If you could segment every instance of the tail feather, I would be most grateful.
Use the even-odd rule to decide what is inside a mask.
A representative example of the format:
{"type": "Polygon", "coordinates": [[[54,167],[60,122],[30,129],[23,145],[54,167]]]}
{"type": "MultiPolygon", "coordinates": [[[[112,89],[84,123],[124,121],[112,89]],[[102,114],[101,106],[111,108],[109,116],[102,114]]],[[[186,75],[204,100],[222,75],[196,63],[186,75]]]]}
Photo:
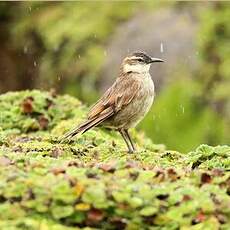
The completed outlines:
{"type": "Polygon", "coordinates": [[[113,115],[113,110],[110,111],[100,116],[99,117],[88,120],[87,121],[83,123],[79,126],[68,132],[60,139],[60,143],[64,142],[64,141],[72,138],[79,133],[84,133],[90,129],[100,124],[107,119],[113,115]]]}

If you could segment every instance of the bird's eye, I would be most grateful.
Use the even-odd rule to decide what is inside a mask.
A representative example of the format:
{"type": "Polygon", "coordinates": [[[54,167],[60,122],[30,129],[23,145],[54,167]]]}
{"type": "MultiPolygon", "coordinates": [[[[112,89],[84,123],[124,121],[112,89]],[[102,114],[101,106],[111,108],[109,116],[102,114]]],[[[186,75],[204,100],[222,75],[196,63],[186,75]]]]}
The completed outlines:
{"type": "Polygon", "coordinates": [[[143,59],[140,58],[136,60],[140,61],[138,62],[143,62],[143,59]]]}

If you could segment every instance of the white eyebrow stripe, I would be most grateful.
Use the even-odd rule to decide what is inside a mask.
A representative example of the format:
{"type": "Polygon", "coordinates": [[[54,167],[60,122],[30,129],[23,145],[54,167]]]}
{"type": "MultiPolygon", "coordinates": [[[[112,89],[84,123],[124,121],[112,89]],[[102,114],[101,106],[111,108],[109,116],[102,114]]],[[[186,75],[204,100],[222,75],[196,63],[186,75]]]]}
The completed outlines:
{"type": "Polygon", "coordinates": [[[141,57],[130,57],[131,60],[136,60],[140,59],[145,60],[141,57]]]}

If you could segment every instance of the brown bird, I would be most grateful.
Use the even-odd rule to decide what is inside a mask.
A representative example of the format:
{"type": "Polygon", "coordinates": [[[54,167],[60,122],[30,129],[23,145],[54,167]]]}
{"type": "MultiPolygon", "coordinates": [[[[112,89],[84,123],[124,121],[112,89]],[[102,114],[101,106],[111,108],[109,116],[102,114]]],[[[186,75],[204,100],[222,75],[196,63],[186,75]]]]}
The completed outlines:
{"type": "Polygon", "coordinates": [[[150,65],[155,62],[163,62],[163,60],[158,58],[153,58],[142,52],[136,52],[124,59],[121,66],[119,75],[115,82],[91,108],[88,114],[87,120],[71,131],[67,133],[61,138],[61,142],[64,140],[69,139],[79,133],[84,133],[90,129],[101,124],[110,127],[119,131],[127,146],[130,153],[134,152],[135,148],[128,131],[128,129],[136,126],[144,117],[149,110],[154,100],[154,84],[150,75],[149,72],[150,65]]]}

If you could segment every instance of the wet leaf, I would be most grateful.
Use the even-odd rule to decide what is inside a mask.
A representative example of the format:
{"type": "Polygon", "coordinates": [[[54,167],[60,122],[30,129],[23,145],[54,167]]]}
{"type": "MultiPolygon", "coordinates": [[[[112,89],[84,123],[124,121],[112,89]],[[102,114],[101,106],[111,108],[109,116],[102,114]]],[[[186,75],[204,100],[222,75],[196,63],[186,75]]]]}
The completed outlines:
{"type": "Polygon", "coordinates": [[[215,176],[223,176],[224,172],[224,170],[220,169],[213,169],[212,171],[212,175],[215,176]]]}
{"type": "Polygon", "coordinates": [[[151,207],[146,207],[140,210],[140,215],[145,216],[151,216],[157,213],[158,212],[157,208],[153,207],[149,206],[151,207]]]}
{"type": "Polygon", "coordinates": [[[42,130],[46,130],[47,129],[49,124],[49,120],[43,115],[39,116],[38,120],[40,127],[42,130]]]}
{"type": "Polygon", "coordinates": [[[175,170],[176,169],[170,168],[167,170],[168,177],[173,181],[177,180],[178,178],[178,176],[175,170]]]}
{"type": "Polygon", "coordinates": [[[133,197],[129,199],[128,202],[132,208],[137,208],[142,206],[144,202],[143,201],[141,198],[135,197],[133,197]]]}
{"type": "Polygon", "coordinates": [[[4,156],[0,156],[0,166],[7,166],[11,164],[11,161],[8,157],[4,156]]]}
{"type": "Polygon", "coordinates": [[[109,162],[111,163],[103,163],[99,165],[99,168],[106,172],[111,172],[112,173],[116,170],[115,163],[113,162],[109,162]]]}
{"type": "Polygon", "coordinates": [[[74,187],[74,193],[76,196],[76,198],[79,198],[83,192],[85,188],[83,187],[85,186],[79,183],[77,183],[74,187]]]}
{"type": "Polygon", "coordinates": [[[206,219],[206,217],[204,213],[200,212],[195,218],[196,219],[193,219],[192,223],[195,224],[202,222],[206,219]]]}
{"type": "Polygon", "coordinates": [[[25,98],[22,103],[22,109],[23,113],[27,114],[31,114],[33,111],[33,104],[34,98],[30,96],[30,97],[25,98]]]}
{"type": "Polygon", "coordinates": [[[62,206],[54,205],[51,209],[52,214],[55,219],[59,219],[67,217],[72,215],[74,211],[74,210],[72,206],[62,206]]]}
{"type": "Polygon", "coordinates": [[[102,211],[98,209],[94,209],[90,210],[87,214],[88,221],[89,220],[94,222],[98,222],[101,221],[104,217],[104,215],[102,211]]]}
{"type": "Polygon", "coordinates": [[[182,199],[182,201],[186,201],[184,202],[192,200],[192,197],[188,195],[184,195],[182,199]]]}
{"type": "Polygon", "coordinates": [[[92,185],[86,188],[82,196],[82,200],[87,203],[91,204],[96,208],[100,209],[101,208],[107,208],[108,206],[107,198],[106,195],[104,186],[100,184],[94,185],[94,186],[92,185]]]}
{"type": "Polygon", "coordinates": [[[201,183],[203,184],[207,183],[211,183],[212,179],[210,175],[207,173],[202,173],[201,176],[201,183]]]}
{"type": "Polygon", "coordinates": [[[86,203],[80,203],[75,205],[75,209],[79,211],[88,211],[90,209],[90,205],[86,203]]]}
{"type": "Polygon", "coordinates": [[[67,169],[60,167],[55,167],[57,168],[52,168],[51,171],[54,175],[58,175],[59,174],[65,173],[65,170],[67,169]]]}
{"type": "Polygon", "coordinates": [[[62,155],[63,152],[61,148],[57,147],[54,147],[51,151],[51,152],[50,156],[56,158],[57,158],[62,155]]]}
{"type": "Polygon", "coordinates": [[[0,220],[0,230],[3,222],[7,226],[22,226],[26,229],[38,229],[38,226],[44,226],[53,229],[50,224],[41,224],[45,221],[52,222],[57,229],[69,229],[84,228],[90,226],[100,229],[110,228],[115,229],[146,229],[150,228],[163,229],[210,229],[219,229],[228,226],[230,184],[229,159],[230,147],[221,147],[201,146],[191,153],[187,154],[181,154],[174,151],[167,151],[154,145],[148,140],[147,146],[144,138],[140,137],[138,132],[134,133],[139,141],[139,152],[131,155],[126,154],[123,150],[123,143],[119,136],[109,131],[97,128],[79,136],[70,143],[57,143],[58,138],[73,127],[73,124],[79,124],[83,119],[87,109],[81,105],[78,100],[68,96],[59,96],[53,97],[48,93],[36,91],[10,93],[6,95],[0,95],[0,112],[4,115],[0,122],[0,220]],[[26,117],[22,112],[22,98],[33,97],[32,103],[33,111],[26,117]],[[49,120],[47,130],[42,130],[38,122],[39,116],[43,116],[49,120]],[[197,165],[194,170],[190,170],[193,163],[197,165]],[[111,148],[112,139],[117,145],[111,148]]]}

